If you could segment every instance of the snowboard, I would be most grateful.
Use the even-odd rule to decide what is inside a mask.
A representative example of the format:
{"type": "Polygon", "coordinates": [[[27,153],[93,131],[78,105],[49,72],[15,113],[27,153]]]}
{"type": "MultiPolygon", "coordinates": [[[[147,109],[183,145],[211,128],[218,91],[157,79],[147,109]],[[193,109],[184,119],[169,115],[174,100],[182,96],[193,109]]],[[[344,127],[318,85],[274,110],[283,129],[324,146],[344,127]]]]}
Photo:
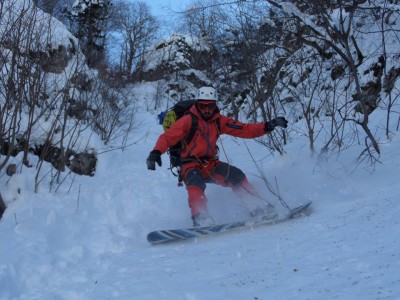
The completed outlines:
{"type": "Polygon", "coordinates": [[[309,202],[292,209],[285,215],[271,219],[265,220],[252,220],[254,219],[216,225],[197,227],[182,229],[160,230],[153,231],[148,234],[147,237],[148,242],[153,245],[165,243],[168,243],[198,238],[210,235],[214,235],[220,233],[229,232],[236,229],[252,228],[256,226],[267,225],[272,225],[284,222],[305,214],[312,202],[309,202]]]}

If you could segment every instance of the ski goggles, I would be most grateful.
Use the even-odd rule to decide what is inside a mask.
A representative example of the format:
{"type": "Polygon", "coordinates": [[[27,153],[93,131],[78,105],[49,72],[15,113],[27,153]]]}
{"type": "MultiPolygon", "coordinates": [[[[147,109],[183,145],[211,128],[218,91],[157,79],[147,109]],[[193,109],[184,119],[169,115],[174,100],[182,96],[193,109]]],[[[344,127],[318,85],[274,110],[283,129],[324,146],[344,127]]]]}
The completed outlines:
{"type": "Polygon", "coordinates": [[[217,106],[215,101],[209,101],[205,102],[197,102],[197,108],[201,110],[214,110],[216,107],[217,106]]]}

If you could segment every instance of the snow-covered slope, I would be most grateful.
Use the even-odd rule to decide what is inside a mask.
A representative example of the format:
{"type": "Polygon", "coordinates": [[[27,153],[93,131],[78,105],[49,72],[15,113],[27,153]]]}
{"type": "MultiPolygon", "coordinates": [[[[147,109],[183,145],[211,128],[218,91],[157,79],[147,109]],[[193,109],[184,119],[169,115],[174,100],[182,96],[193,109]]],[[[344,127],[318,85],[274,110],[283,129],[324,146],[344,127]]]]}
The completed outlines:
{"type": "MultiPolygon", "coordinates": [[[[68,181],[54,194],[49,194],[44,185],[40,193],[35,194],[27,177],[28,169],[23,174],[16,174],[9,181],[8,186],[19,190],[19,200],[10,203],[0,223],[0,299],[142,299],[353,299],[396,299],[400,294],[400,250],[399,231],[400,193],[398,176],[400,139],[395,135],[391,143],[382,146],[382,163],[376,165],[375,172],[362,166],[354,169],[354,162],[343,163],[345,156],[337,161],[331,159],[317,163],[299,142],[291,144],[285,157],[268,156],[264,148],[252,141],[245,141],[271,183],[278,182],[280,193],[291,207],[309,200],[313,200],[313,213],[309,216],[286,223],[181,243],[159,246],[150,246],[145,239],[150,230],[186,226],[191,223],[185,188],[176,186],[177,181],[167,169],[167,157],[163,156],[164,165],[155,172],[146,170],[145,160],[162,128],[156,124],[155,117],[144,113],[138,116],[143,122],[134,139],[144,138],[123,152],[105,152],[100,157],[97,174],[93,177],[76,177],[71,188],[68,181]]],[[[261,192],[284,212],[283,208],[264,186],[242,140],[223,136],[223,145],[231,163],[243,169],[261,192]]],[[[230,190],[210,185],[207,189],[211,212],[219,222],[243,217],[244,211],[230,190]]]]}

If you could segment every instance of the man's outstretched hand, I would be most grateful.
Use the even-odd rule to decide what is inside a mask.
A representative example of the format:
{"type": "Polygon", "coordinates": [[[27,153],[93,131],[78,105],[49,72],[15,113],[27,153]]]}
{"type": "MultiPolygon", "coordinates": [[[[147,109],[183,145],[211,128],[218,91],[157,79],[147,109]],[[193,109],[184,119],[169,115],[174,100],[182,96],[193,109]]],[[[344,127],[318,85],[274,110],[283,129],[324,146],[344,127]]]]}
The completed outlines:
{"type": "Polygon", "coordinates": [[[284,118],[286,117],[277,117],[273,119],[272,120],[265,123],[265,127],[264,127],[266,132],[270,132],[274,130],[277,126],[285,128],[287,128],[288,124],[288,121],[284,118]]]}

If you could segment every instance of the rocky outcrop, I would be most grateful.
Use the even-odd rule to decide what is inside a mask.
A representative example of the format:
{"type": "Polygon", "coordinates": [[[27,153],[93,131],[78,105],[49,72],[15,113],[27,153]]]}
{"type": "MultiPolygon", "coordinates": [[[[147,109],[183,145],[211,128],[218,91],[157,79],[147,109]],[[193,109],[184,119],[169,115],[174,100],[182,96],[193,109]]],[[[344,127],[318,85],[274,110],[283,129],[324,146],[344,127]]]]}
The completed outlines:
{"type": "MultiPolygon", "coordinates": [[[[54,168],[61,172],[64,172],[66,167],[73,172],[80,175],[94,176],[96,169],[97,157],[94,151],[77,152],[71,149],[62,149],[48,143],[33,146],[25,145],[24,141],[20,138],[17,145],[11,145],[8,141],[0,140],[0,154],[5,156],[9,154],[14,157],[25,150],[28,146],[29,153],[36,155],[41,159],[52,164],[54,168]]],[[[7,169],[7,173],[10,177],[16,172],[11,170],[13,165],[9,165],[7,169]]]]}

